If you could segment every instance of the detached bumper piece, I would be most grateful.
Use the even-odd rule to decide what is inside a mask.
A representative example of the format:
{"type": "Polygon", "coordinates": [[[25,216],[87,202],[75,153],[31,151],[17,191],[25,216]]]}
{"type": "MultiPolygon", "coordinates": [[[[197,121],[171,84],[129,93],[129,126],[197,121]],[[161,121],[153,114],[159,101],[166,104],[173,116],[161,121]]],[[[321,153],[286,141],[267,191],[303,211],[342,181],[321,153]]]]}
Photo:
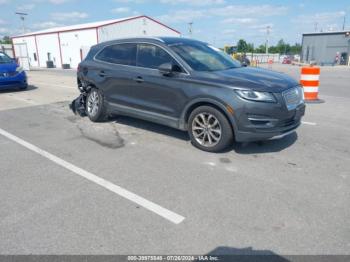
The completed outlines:
{"type": "Polygon", "coordinates": [[[69,106],[73,113],[77,115],[77,114],[81,116],[82,117],[86,116],[86,106],[85,108],[86,102],[86,96],[85,94],[81,94],[81,95],[71,102],[69,106]]]}

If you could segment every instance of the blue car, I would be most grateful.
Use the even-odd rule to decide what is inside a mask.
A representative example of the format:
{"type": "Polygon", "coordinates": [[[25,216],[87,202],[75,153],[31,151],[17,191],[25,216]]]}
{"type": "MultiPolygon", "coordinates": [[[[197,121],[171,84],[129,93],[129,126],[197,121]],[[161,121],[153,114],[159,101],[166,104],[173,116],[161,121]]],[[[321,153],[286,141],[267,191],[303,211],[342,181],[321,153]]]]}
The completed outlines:
{"type": "Polygon", "coordinates": [[[25,71],[17,64],[15,60],[11,59],[9,56],[2,52],[0,52],[0,90],[4,90],[15,89],[25,90],[28,87],[27,78],[25,71]]]}

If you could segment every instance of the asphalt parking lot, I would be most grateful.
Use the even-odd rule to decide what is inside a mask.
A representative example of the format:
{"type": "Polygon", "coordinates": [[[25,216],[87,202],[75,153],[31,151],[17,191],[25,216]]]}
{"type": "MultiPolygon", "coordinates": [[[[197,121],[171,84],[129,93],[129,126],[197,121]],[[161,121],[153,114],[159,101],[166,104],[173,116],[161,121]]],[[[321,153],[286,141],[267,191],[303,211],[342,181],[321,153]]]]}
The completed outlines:
{"type": "MultiPolygon", "coordinates": [[[[68,107],[69,102],[78,95],[74,71],[32,71],[28,73],[31,86],[26,92],[0,92],[0,254],[254,254],[275,254],[279,255],[304,254],[350,254],[350,83],[350,68],[321,67],[320,97],[326,102],[321,104],[309,104],[301,127],[293,134],[281,140],[236,145],[227,153],[213,154],[200,151],[192,146],[186,133],[143,121],[117,116],[105,123],[96,124],[72,114],[68,107]]],[[[299,78],[299,67],[274,65],[273,69],[299,78]]]]}

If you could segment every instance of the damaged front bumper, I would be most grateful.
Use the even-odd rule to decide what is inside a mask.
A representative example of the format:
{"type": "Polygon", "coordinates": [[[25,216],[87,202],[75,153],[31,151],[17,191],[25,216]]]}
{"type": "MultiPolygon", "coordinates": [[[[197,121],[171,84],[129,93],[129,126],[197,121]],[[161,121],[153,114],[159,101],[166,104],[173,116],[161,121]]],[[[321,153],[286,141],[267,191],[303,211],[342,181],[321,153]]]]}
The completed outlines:
{"type": "Polygon", "coordinates": [[[87,99],[88,90],[87,86],[82,83],[78,77],[77,80],[78,90],[79,90],[81,94],[69,104],[69,108],[73,111],[73,113],[77,115],[77,114],[83,117],[87,115],[86,112],[86,97],[87,99]]]}
{"type": "Polygon", "coordinates": [[[80,97],[78,97],[71,102],[69,106],[71,110],[72,110],[74,114],[77,114],[83,117],[84,116],[86,116],[86,95],[87,94],[83,93],[78,96],[80,97]]]}

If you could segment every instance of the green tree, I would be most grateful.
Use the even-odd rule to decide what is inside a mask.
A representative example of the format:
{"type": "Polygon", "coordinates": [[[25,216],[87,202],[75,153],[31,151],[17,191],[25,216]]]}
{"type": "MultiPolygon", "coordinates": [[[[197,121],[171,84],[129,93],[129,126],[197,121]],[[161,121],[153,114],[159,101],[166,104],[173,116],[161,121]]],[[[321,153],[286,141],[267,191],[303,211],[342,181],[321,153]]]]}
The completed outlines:
{"type": "MultiPolygon", "coordinates": [[[[225,47],[225,51],[230,54],[232,54],[232,52],[247,53],[252,53],[250,52],[259,53],[264,53],[266,52],[266,48],[264,44],[262,44],[256,48],[253,47],[255,46],[251,43],[247,43],[244,39],[240,39],[237,44],[237,47],[227,46],[225,47]]],[[[281,38],[275,46],[273,45],[269,46],[269,53],[289,54],[293,55],[296,54],[300,54],[302,48],[300,44],[296,43],[293,45],[291,45],[287,43],[282,39],[281,38]]]]}
{"type": "Polygon", "coordinates": [[[232,55],[234,53],[235,49],[235,47],[233,46],[228,46],[228,45],[224,47],[224,50],[227,54],[232,55]]]}
{"type": "Polygon", "coordinates": [[[282,39],[280,40],[279,40],[276,47],[276,51],[281,54],[289,54],[291,51],[291,46],[289,44],[285,43],[283,39],[282,39]]]}
{"type": "Polygon", "coordinates": [[[11,44],[11,40],[9,36],[4,36],[0,41],[0,43],[5,44],[11,44]]]}
{"type": "Polygon", "coordinates": [[[261,45],[257,48],[256,48],[254,52],[257,53],[265,53],[266,52],[266,48],[265,45],[261,45]]]}
{"type": "Polygon", "coordinates": [[[237,52],[243,53],[247,52],[248,48],[248,44],[247,43],[244,39],[240,39],[237,44],[237,52]]]}
{"type": "Polygon", "coordinates": [[[277,44],[276,49],[280,54],[285,53],[286,45],[283,39],[280,39],[277,44]]]}
{"type": "Polygon", "coordinates": [[[252,43],[248,43],[247,46],[247,52],[251,53],[254,52],[254,44],[252,43]]]}
{"type": "Polygon", "coordinates": [[[277,46],[269,46],[269,50],[268,48],[269,53],[270,53],[274,54],[279,53],[279,50],[277,46]]]}
{"type": "Polygon", "coordinates": [[[302,49],[301,45],[297,43],[294,44],[294,45],[290,47],[290,53],[293,54],[300,54],[302,49]]]}

